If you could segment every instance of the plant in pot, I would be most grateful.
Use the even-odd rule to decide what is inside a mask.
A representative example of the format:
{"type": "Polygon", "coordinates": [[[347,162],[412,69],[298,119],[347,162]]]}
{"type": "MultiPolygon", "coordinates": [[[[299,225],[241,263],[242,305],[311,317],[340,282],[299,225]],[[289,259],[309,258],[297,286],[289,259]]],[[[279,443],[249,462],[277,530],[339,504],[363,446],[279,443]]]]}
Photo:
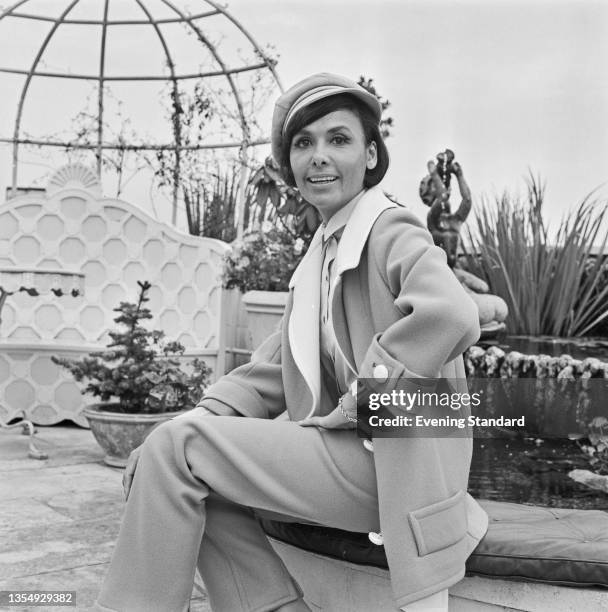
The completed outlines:
{"type": "Polygon", "coordinates": [[[232,243],[232,252],[225,256],[223,279],[223,286],[227,289],[238,289],[242,295],[236,301],[242,303],[246,312],[252,348],[257,348],[276,328],[285,308],[289,280],[306,251],[314,233],[320,223],[320,218],[316,210],[302,198],[297,190],[285,183],[274,160],[270,156],[253,174],[247,186],[244,226],[250,228],[242,237],[232,243]]]}
{"type": "Polygon", "coordinates": [[[163,331],[146,329],[141,322],[153,317],[146,304],[151,283],[138,281],[140,289],[137,303],[122,302],[114,311],[120,313],[114,320],[121,328],[109,332],[111,341],[105,350],[93,352],[81,359],[51,358],[55,363],[69,370],[77,381],[86,381],[88,385],[81,391],[100,398],[102,403],[87,406],[83,411],[98,442],[106,452],[104,463],[116,467],[124,467],[131,451],[140,445],[154,427],[180,413],[190,409],[198,402],[208,382],[210,368],[198,358],[191,361],[188,374],[181,366],[178,358],[185,352],[181,343],[165,340],[163,331]]]}
{"type": "Polygon", "coordinates": [[[238,289],[243,293],[242,300],[246,311],[252,346],[255,349],[275,330],[284,310],[287,299],[289,280],[304,254],[307,247],[304,241],[283,228],[274,227],[270,222],[265,221],[260,230],[246,233],[242,240],[232,243],[232,251],[225,256],[223,278],[223,286],[228,289],[238,289]]]}

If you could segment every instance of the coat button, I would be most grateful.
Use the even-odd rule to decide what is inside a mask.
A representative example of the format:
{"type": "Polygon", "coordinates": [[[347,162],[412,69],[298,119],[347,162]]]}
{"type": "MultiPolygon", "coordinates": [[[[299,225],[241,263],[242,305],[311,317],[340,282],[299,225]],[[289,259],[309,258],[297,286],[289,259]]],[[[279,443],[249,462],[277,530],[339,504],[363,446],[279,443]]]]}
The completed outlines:
{"type": "Polygon", "coordinates": [[[379,533],[373,532],[369,532],[368,537],[370,541],[374,544],[379,546],[383,545],[383,537],[381,532],[379,533]]]}
{"type": "Polygon", "coordinates": [[[388,368],[383,364],[378,364],[373,369],[373,378],[377,381],[383,383],[387,381],[389,375],[388,368]]]}
{"type": "Polygon", "coordinates": [[[368,439],[364,439],[363,441],[363,445],[365,449],[371,452],[373,452],[374,448],[373,447],[373,443],[372,441],[368,439]]]}

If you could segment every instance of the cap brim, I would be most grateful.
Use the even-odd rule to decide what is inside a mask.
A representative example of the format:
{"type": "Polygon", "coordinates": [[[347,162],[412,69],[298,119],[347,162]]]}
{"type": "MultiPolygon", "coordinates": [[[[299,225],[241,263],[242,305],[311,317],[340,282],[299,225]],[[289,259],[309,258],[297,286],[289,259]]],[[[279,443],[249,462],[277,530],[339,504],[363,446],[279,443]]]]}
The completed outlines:
{"type": "Polygon", "coordinates": [[[272,122],[271,137],[272,154],[275,160],[279,161],[281,147],[284,134],[297,112],[315,102],[334,95],[347,94],[354,97],[368,108],[378,123],[381,119],[382,109],[380,101],[372,94],[352,80],[342,76],[328,73],[318,73],[304,79],[280,96],[275,105],[272,122]]]}
{"type": "Polygon", "coordinates": [[[302,96],[297,100],[289,110],[285,118],[282,128],[282,134],[284,135],[293,117],[301,110],[320,100],[336,95],[347,94],[352,95],[365,104],[372,112],[375,118],[379,121],[381,116],[382,110],[380,102],[375,96],[359,87],[355,88],[350,88],[339,86],[330,85],[316,88],[302,96]]]}

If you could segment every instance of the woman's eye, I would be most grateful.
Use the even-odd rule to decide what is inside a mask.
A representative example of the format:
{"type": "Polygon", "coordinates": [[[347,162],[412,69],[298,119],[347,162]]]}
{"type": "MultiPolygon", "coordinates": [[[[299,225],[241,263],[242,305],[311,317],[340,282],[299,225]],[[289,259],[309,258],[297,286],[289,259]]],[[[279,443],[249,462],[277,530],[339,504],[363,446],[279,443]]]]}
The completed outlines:
{"type": "Polygon", "coordinates": [[[334,144],[341,145],[345,144],[349,141],[348,140],[345,136],[340,134],[337,134],[333,136],[332,141],[334,144]]]}
{"type": "Polygon", "coordinates": [[[303,148],[310,145],[310,139],[307,137],[300,137],[302,138],[298,138],[293,141],[293,146],[296,148],[303,148]]]}

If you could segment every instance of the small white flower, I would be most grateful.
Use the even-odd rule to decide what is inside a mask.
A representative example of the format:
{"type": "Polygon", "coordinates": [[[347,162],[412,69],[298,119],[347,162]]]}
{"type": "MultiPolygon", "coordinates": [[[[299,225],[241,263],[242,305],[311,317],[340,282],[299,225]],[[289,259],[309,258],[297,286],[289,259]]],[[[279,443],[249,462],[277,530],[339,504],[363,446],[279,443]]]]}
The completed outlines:
{"type": "Polygon", "coordinates": [[[272,230],[274,226],[273,225],[270,221],[266,220],[262,223],[261,227],[261,231],[264,233],[268,233],[272,230]]]}
{"type": "Polygon", "coordinates": [[[297,238],[295,242],[294,243],[294,251],[297,255],[301,254],[302,251],[304,246],[304,242],[302,238],[297,238]]]}

